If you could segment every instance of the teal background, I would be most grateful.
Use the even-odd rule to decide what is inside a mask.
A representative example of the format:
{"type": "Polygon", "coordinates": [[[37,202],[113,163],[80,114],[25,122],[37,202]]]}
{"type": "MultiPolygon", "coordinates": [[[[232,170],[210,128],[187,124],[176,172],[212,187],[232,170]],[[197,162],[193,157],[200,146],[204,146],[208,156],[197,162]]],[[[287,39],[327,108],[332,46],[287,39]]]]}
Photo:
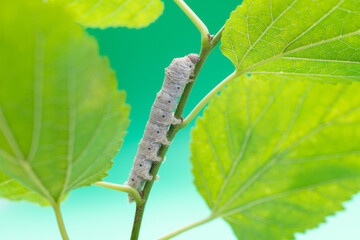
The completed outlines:
{"type": "MultiPolygon", "coordinates": [[[[101,54],[109,58],[112,68],[116,71],[120,89],[127,90],[127,101],[131,106],[131,123],[124,143],[106,180],[110,182],[123,183],[127,178],[137,148],[137,144],[141,138],[155,94],[159,91],[164,77],[164,70],[174,57],[181,57],[192,52],[198,53],[200,46],[200,35],[182,11],[171,0],[166,0],[164,14],[154,23],[143,29],[110,28],[105,30],[89,29],[89,33],[98,39],[101,54]]],[[[192,123],[178,134],[167,155],[166,161],[159,171],[160,179],[154,186],[146,209],[140,240],[155,239],[178,228],[208,216],[210,211],[192,183],[189,146],[192,123]]],[[[135,206],[128,204],[126,194],[94,186],[74,190],[62,206],[63,213],[68,232],[72,240],[104,240],[129,239],[135,206]]],[[[56,240],[60,239],[54,215],[50,207],[42,207],[27,202],[13,203],[0,199],[0,240],[56,240]]],[[[328,222],[318,228],[296,236],[296,240],[358,240],[360,235],[358,224],[360,217],[360,194],[346,204],[346,210],[328,218],[328,222]]],[[[184,116],[198,103],[207,92],[234,70],[230,61],[223,56],[217,46],[207,60],[193,90],[185,110],[184,116]]],[[[217,1],[191,0],[187,1],[192,8],[207,25],[211,33],[216,33],[221,27],[240,1],[229,0],[217,1]]],[[[208,239],[235,240],[231,229],[223,220],[219,219],[178,236],[177,240],[208,239]]]]}

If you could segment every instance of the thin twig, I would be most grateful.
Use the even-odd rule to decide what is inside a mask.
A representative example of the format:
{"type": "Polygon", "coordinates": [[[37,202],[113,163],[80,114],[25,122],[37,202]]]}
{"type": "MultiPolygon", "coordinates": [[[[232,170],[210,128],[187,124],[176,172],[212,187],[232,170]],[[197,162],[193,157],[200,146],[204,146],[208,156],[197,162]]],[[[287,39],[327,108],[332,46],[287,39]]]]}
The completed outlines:
{"type": "Polygon", "coordinates": [[[214,219],[216,217],[212,216],[210,216],[206,218],[195,222],[186,226],[183,227],[162,237],[156,240],[167,240],[176,236],[186,231],[201,225],[210,221],[214,219]]]}
{"type": "Polygon", "coordinates": [[[196,116],[209,101],[223,88],[233,80],[238,77],[236,70],[221,82],[206,95],[196,106],[186,118],[180,126],[180,128],[183,128],[187,126],[196,116]]]}
{"type": "Polygon", "coordinates": [[[144,201],[142,199],[138,191],[135,189],[129,186],[125,185],[121,185],[113,183],[103,182],[97,182],[93,184],[101,187],[107,188],[124,192],[131,194],[134,198],[136,202],[137,205],[140,206],[142,205],[144,201]]]}

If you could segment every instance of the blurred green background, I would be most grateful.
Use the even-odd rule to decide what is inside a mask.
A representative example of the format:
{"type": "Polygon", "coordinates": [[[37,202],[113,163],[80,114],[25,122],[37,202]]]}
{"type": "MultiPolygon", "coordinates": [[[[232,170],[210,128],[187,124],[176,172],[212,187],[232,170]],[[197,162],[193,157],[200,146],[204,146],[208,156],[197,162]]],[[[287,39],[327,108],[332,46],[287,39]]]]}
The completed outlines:
{"type": "MultiPolygon", "coordinates": [[[[127,103],[131,105],[131,123],[124,143],[106,180],[110,182],[123,183],[127,179],[137,147],[147,120],[150,109],[156,94],[161,87],[164,75],[164,68],[168,66],[173,58],[180,57],[192,52],[198,53],[200,46],[200,35],[182,11],[171,0],[166,0],[164,14],[154,23],[143,29],[110,28],[105,30],[89,29],[88,32],[98,39],[101,54],[109,58],[112,67],[117,73],[119,88],[127,91],[127,103]]],[[[166,161],[162,166],[159,173],[161,179],[155,184],[148,203],[141,232],[141,240],[155,239],[178,228],[208,216],[210,212],[192,182],[189,147],[190,131],[193,123],[178,134],[167,155],[166,161]]],[[[79,189],[72,192],[62,206],[63,213],[69,236],[74,240],[103,240],[130,239],[135,204],[128,205],[126,194],[93,186],[79,189]]],[[[56,240],[60,239],[54,215],[50,207],[43,208],[26,202],[14,203],[0,199],[0,240],[56,240]]],[[[360,194],[351,201],[345,204],[347,210],[328,218],[328,223],[322,225],[318,228],[296,236],[296,240],[336,240],[340,239],[358,240],[360,235],[357,221],[360,215],[360,194]]],[[[230,61],[223,56],[217,47],[211,54],[203,68],[186,107],[184,116],[201,100],[203,96],[234,69],[230,61]]],[[[191,7],[207,25],[211,33],[215,34],[222,26],[230,14],[241,1],[228,0],[214,1],[193,0],[187,2],[191,7]]],[[[195,239],[218,239],[231,240],[235,238],[230,227],[223,220],[217,220],[178,236],[176,239],[190,240],[195,239]]]]}

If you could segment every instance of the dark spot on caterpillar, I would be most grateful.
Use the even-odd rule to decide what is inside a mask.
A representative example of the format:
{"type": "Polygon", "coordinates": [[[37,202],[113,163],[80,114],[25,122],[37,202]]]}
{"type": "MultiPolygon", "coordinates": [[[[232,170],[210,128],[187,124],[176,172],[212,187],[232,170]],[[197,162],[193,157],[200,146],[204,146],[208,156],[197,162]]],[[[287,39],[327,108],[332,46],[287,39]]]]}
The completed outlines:
{"type": "Polygon", "coordinates": [[[169,103],[171,103],[170,99],[168,102],[169,103]]]}
{"type": "Polygon", "coordinates": [[[180,87],[177,87],[177,89],[180,89],[180,87]]]}
{"type": "Polygon", "coordinates": [[[135,179],[133,178],[130,179],[133,181],[135,181],[135,179]]]}
{"type": "Polygon", "coordinates": [[[160,131],[157,131],[157,133],[160,133],[160,131]]]}
{"type": "Polygon", "coordinates": [[[162,115],[163,118],[165,118],[165,115],[162,115]]]}
{"type": "Polygon", "coordinates": [[[149,150],[151,150],[150,146],[148,149],[149,150]]]}
{"type": "Polygon", "coordinates": [[[142,167],[144,165],[140,164],[138,164],[142,167]]]}

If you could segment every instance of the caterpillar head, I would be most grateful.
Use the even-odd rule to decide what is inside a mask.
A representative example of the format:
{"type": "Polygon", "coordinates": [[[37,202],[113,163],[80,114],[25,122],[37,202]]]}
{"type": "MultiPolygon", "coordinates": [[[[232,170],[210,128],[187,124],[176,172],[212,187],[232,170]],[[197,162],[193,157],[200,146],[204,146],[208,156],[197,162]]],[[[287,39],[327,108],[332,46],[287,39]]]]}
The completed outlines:
{"type": "Polygon", "coordinates": [[[192,62],[194,64],[200,61],[200,59],[199,55],[192,53],[188,55],[188,57],[192,62]]]}
{"type": "Polygon", "coordinates": [[[190,70],[191,68],[191,73],[194,70],[195,66],[196,63],[200,61],[200,59],[199,55],[192,53],[193,54],[189,54],[186,58],[185,56],[186,61],[186,65],[189,66],[190,70]]]}
{"type": "Polygon", "coordinates": [[[177,79],[181,81],[183,79],[189,79],[190,76],[194,69],[194,64],[200,60],[199,56],[196,54],[188,54],[190,55],[180,58],[175,58],[170,65],[166,70],[166,73],[174,79],[177,79]]]}

